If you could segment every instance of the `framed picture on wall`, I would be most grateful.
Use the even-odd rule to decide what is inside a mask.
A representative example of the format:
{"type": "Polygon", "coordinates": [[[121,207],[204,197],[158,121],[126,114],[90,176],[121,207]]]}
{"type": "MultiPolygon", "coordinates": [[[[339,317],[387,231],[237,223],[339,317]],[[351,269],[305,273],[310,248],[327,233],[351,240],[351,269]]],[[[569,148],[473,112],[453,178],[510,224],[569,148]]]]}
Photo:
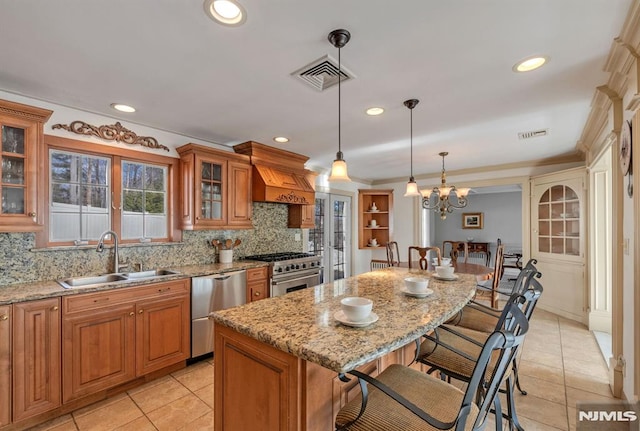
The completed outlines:
{"type": "Polygon", "coordinates": [[[483,213],[462,213],[462,229],[483,229],[483,213]]]}

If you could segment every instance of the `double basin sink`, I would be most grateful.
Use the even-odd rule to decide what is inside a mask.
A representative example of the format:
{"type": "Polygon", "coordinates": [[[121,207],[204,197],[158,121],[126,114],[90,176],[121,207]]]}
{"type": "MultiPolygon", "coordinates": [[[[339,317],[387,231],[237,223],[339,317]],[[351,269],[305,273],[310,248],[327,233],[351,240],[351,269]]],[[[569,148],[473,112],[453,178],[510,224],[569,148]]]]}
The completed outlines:
{"type": "Polygon", "coordinates": [[[124,283],[138,281],[142,280],[161,279],[161,278],[180,274],[178,271],[163,269],[156,269],[152,270],[124,273],[113,273],[96,276],[76,277],[69,278],[57,281],[63,288],[91,287],[115,283],[124,283]]]}

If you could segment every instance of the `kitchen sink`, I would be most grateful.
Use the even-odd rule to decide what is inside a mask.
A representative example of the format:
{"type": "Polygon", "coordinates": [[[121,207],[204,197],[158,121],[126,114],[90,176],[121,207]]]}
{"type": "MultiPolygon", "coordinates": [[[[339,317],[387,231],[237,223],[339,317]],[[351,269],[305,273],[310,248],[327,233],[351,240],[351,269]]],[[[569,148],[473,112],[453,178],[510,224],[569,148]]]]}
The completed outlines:
{"type": "Polygon", "coordinates": [[[106,275],[84,277],[68,278],[63,280],[59,280],[58,283],[62,285],[62,287],[66,288],[81,287],[111,283],[128,280],[124,274],[104,274],[106,275]]]}
{"type": "Polygon", "coordinates": [[[163,269],[155,269],[151,270],[127,273],[114,273],[97,276],[77,277],[68,278],[63,280],[58,280],[58,283],[63,287],[68,289],[70,288],[96,286],[113,283],[123,283],[141,280],[157,278],[173,275],[180,274],[178,271],[163,269]]]}
{"type": "Polygon", "coordinates": [[[134,280],[147,278],[158,277],[173,275],[179,274],[179,272],[171,270],[163,269],[154,269],[156,270],[151,270],[135,272],[127,273],[123,274],[128,278],[126,279],[134,280]]]}

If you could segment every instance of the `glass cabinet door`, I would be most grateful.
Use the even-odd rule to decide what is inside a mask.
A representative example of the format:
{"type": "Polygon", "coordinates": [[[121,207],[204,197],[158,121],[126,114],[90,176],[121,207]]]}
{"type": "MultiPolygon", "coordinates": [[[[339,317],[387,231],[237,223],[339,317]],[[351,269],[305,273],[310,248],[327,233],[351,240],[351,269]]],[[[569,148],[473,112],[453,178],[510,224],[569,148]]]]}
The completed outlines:
{"type": "Polygon", "coordinates": [[[223,169],[223,165],[202,160],[201,165],[201,212],[200,217],[204,219],[219,220],[223,218],[223,195],[222,191],[223,183],[223,179],[222,175],[223,169]]]}
{"type": "Polygon", "coordinates": [[[580,256],[581,227],[580,198],[574,189],[568,185],[553,185],[544,191],[538,201],[537,208],[538,252],[574,256],[580,256]]]}
{"type": "Polygon", "coordinates": [[[0,210],[0,214],[25,214],[26,183],[25,178],[25,129],[6,125],[1,125],[1,146],[2,150],[1,157],[1,184],[2,202],[0,210]]]}

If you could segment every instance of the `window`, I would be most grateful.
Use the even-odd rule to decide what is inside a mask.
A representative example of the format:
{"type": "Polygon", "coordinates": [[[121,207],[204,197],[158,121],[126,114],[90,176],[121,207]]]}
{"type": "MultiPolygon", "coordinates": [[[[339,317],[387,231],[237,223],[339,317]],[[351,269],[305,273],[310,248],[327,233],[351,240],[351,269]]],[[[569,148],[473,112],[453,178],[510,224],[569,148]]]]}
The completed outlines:
{"type": "Polygon", "coordinates": [[[163,242],[180,240],[180,231],[174,228],[173,208],[177,208],[177,194],[172,192],[177,189],[177,172],[179,159],[56,137],[46,136],[48,163],[46,202],[41,202],[47,213],[45,217],[48,222],[44,232],[37,235],[37,246],[74,245],[81,241],[95,243],[106,229],[115,231],[123,242],[163,242]]]}

